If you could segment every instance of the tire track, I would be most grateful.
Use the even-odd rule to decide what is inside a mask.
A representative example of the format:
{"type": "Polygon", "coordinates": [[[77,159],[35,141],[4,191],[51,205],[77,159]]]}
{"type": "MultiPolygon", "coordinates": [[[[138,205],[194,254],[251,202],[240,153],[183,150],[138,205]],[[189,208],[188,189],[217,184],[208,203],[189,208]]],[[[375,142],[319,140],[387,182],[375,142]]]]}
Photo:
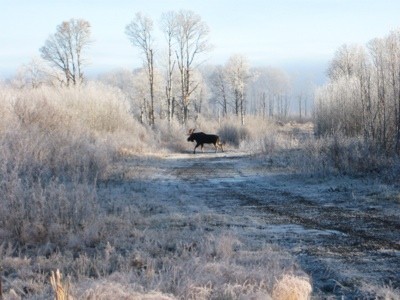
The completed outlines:
{"type": "Polygon", "coordinates": [[[240,191],[235,191],[234,197],[241,199],[243,206],[251,206],[260,211],[266,211],[273,214],[288,217],[293,223],[316,229],[337,231],[347,235],[360,242],[361,249],[375,250],[384,248],[387,250],[395,250],[400,251],[400,245],[395,235],[387,236],[381,231],[396,233],[400,227],[400,219],[389,219],[378,216],[374,216],[368,213],[362,211],[356,212],[350,212],[346,209],[338,207],[329,207],[328,213],[326,208],[307,200],[300,196],[291,194],[285,191],[270,190],[266,191],[269,194],[274,194],[274,196],[285,200],[285,206],[274,203],[267,204],[266,201],[260,201],[260,196],[255,195],[248,191],[244,194],[240,191]],[[286,208],[288,204],[293,204],[290,209],[286,208]]]}

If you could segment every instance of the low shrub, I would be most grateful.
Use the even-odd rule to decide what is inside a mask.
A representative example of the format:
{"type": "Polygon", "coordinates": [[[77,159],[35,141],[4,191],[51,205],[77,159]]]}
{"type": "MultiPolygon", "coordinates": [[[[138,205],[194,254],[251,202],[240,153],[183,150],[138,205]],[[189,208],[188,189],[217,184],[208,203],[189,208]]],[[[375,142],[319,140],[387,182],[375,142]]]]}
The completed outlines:
{"type": "Polygon", "coordinates": [[[241,142],[246,140],[250,138],[250,133],[248,129],[245,127],[240,125],[228,124],[230,123],[220,126],[222,127],[218,130],[218,134],[223,142],[225,142],[236,147],[239,147],[241,142]]]}
{"type": "Polygon", "coordinates": [[[386,172],[397,165],[393,163],[393,159],[388,157],[381,153],[372,145],[367,143],[360,138],[355,138],[345,137],[339,134],[334,135],[316,139],[311,139],[303,143],[303,155],[298,158],[297,166],[302,165],[301,170],[311,173],[331,173],[356,175],[386,172]]]}

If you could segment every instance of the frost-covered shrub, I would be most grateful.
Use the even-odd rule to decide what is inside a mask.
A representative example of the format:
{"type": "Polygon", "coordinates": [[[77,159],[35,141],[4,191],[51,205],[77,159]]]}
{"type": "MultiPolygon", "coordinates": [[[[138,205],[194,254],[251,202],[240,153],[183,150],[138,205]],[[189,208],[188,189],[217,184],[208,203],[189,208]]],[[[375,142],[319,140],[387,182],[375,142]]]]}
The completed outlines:
{"type": "Polygon", "coordinates": [[[239,147],[240,143],[250,137],[250,133],[246,127],[242,126],[239,124],[228,124],[221,126],[221,127],[218,132],[218,133],[222,141],[232,145],[236,147],[239,147]]]}
{"type": "Polygon", "coordinates": [[[379,152],[375,145],[366,143],[361,138],[353,137],[347,137],[341,134],[334,134],[336,135],[323,137],[316,139],[310,139],[302,144],[304,148],[295,163],[301,170],[311,173],[322,173],[327,174],[331,173],[354,174],[365,174],[385,171],[389,177],[390,175],[389,170],[396,167],[392,159],[379,152]]]}
{"type": "Polygon", "coordinates": [[[155,150],[160,151],[167,150],[175,152],[183,152],[193,146],[187,142],[188,132],[177,120],[172,120],[169,124],[166,119],[160,119],[155,125],[154,132],[149,134],[153,136],[152,146],[155,150]]]}
{"type": "Polygon", "coordinates": [[[132,119],[125,97],[110,88],[97,84],[90,84],[79,88],[57,89],[44,87],[32,90],[15,90],[3,88],[0,94],[0,113],[8,122],[7,126],[0,126],[0,192],[2,196],[0,207],[0,220],[3,236],[14,239],[23,244],[39,244],[49,242],[57,244],[66,242],[61,236],[81,230],[85,230],[86,225],[92,222],[97,212],[96,191],[96,180],[102,177],[112,158],[117,154],[123,143],[129,144],[124,138],[129,131],[134,136],[136,129],[141,127],[132,119]]]}

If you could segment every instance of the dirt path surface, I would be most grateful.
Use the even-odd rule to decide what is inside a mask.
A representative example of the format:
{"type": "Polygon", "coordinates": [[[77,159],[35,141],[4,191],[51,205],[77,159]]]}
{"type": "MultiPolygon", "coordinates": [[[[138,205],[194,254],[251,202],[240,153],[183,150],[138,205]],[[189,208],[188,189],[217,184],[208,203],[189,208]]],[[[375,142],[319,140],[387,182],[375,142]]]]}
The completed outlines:
{"type": "Polygon", "coordinates": [[[129,179],[131,173],[141,173],[142,182],[135,188],[140,192],[146,193],[146,197],[155,197],[165,204],[182,214],[190,214],[200,211],[207,211],[229,217],[223,224],[209,223],[210,228],[217,226],[226,226],[236,231],[246,242],[255,244],[275,244],[294,256],[300,268],[311,275],[315,299],[344,296],[344,299],[366,298],[369,290],[387,286],[392,290],[400,289],[400,195],[398,189],[372,180],[340,177],[321,178],[294,174],[284,169],[274,167],[274,161],[252,157],[242,153],[229,152],[215,154],[210,152],[201,154],[179,154],[143,160],[134,159],[125,161],[121,166],[124,178],[129,179]]]}

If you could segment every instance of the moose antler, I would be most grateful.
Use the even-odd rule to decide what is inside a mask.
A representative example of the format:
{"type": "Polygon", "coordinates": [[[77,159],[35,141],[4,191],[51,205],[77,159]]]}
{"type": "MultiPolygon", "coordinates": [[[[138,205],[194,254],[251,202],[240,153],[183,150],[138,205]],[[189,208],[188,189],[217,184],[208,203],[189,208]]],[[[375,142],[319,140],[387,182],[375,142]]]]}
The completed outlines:
{"type": "Polygon", "coordinates": [[[189,135],[191,135],[195,130],[195,128],[191,128],[193,129],[189,129],[188,134],[189,135]]]}

